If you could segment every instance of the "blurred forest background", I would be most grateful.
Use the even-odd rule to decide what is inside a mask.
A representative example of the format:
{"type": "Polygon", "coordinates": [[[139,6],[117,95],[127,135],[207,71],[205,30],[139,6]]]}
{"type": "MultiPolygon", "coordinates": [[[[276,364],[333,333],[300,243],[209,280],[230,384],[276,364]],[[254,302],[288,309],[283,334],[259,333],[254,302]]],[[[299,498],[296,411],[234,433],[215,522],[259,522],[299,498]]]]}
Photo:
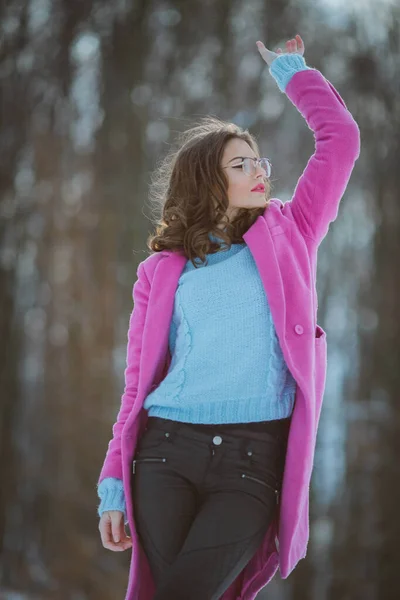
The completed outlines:
{"type": "Polygon", "coordinates": [[[318,265],[319,322],[328,334],[328,374],[312,479],[308,554],[286,581],[277,576],[257,597],[281,600],[394,600],[400,598],[400,466],[400,332],[399,328],[400,186],[399,151],[400,129],[400,10],[398,1],[342,0],[81,0],[3,0],[0,10],[0,74],[1,96],[0,160],[0,475],[0,600],[114,600],[125,596],[131,550],[116,554],[102,547],[98,527],[96,485],[122,395],[128,326],[137,264],[148,256],[146,238],[153,228],[147,194],[151,173],[177,133],[201,115],[213,114],[244,126],[257,136],[263,155],[272,159],[273,196],[287,202],[314,149],[314,138],[302,117],[273,80],[254,43],[260,39],[273,51],[298,32],[304,40],[306,64],[320,70],[338,89],[361,129],[361,153],[340,206],[339,215],[320,247],[318,265]]]}

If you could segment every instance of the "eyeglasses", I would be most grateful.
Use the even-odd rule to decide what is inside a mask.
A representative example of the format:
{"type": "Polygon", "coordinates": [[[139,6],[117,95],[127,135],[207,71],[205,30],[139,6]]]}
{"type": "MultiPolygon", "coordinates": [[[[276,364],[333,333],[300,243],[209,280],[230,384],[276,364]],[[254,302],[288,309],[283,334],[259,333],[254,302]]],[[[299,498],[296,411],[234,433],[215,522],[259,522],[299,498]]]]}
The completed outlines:
{"type": "MultiPolygon", "coordinates": [[[[272,165],[268,158],[264,158],[242,157],[237,157],[242,159],[242,162],[232,166],[234,168],[240,168],[249,176],[254,176],[256,173],[258,163],[265,173],[265,177],[269,178],[271,174],[271,169],[272,165]]],[[[232,165],[227,165],[229,166],[223,167],[223,169],[230,167],[232,165]]]]}

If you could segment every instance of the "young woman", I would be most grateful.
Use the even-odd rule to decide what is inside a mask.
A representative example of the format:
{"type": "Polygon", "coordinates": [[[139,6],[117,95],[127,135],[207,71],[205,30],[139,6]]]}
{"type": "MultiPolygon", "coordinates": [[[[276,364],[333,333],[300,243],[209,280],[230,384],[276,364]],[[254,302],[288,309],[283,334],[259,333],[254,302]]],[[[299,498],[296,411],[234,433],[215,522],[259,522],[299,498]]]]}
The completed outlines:
{"type": "Polygon", "coordinates": [[[252,600],[278,570],[285,579],[306,554],[309,532],[309,490],[317,430],[325,384],[327,351],[325,331],[317,324],[316,269],[318,248],[336,214],[360,149],[359,129],[339,94],[318,70],[306,66],[301,36],[286,43],[286,51],[271,52],[259,41],[257,46],[279,88],[298,109],[315,135],[316,149],[299,180],[291,201],[284,203],[271,197],[270,160],[261,156],[254,136],[235,125],[211,117],[183,134],[179,149],[165,160],[154,186],[163,214],[149,245],[153,253],[139,264],[133,291],[134,306],[129,325],[125,387],[120,409],[98,483],[100,531],[103,547],[116,551],[133,547],[126,600],[252,600]],[[131,538],[124,530],[128,522],[131,538]]]}

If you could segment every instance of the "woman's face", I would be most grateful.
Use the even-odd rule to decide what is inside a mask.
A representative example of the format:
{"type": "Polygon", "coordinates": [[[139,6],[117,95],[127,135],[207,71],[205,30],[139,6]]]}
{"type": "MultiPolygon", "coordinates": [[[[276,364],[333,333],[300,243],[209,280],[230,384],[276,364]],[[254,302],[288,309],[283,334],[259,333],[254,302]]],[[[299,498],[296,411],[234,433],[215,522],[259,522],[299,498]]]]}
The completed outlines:
{"type": "Polygon", "coordinates": [[[223,155],[221,165],[225,171],[229,181],[228,192],[229,206],[227,212],[231,219],[239,208],[258,208],[266,205],[266,196],[265,191],[250,191],[259,184],[265,184],[265,173],[259,164],[253,176],[248,176],[240,165],[244,157],[259,158],[246,141],[237,138],[233,138],[226,144],[223,155]]]}

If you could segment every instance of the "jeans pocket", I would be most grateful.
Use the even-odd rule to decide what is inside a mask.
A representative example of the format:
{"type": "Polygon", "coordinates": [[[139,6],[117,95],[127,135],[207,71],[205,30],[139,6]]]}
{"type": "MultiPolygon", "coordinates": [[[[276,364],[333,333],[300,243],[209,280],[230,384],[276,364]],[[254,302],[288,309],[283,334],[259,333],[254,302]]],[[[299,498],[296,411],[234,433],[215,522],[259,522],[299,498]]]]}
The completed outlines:
{"type": "Polygon", "coordinates": [[[147,429],[143,434],[139,440],[137,446],[137,453],[140,454],[145,451],[159,448],[163,443],[167,442],[169,437],[169,433],[163,430],[154,428],[155,429],[147,429]]]}
{"type": "Polygon", "coordinates": [[[242,451],[238,465],[240,472],[240,476],[244,479],[259,487],[262,485],[272,491],[276,496],[276,500],[278,504],[282,475],[280,461],[279,443],[277,441],[275,445],[266,448],[254,441],[245,445],[244,452],[242,451]]]}
{"type": "Polygon", "coordinates": [[[261,485],[268,489],[275,494],[275,498],[277,505],[279,502],[279,494],[280,492],[278,484],[273,485],[272,482],[268,482],[263,478],[256,477],[251,474],[247,472],[241,472],[241,478],[247,480],[247,481],[256,483],[257,485],[261,485]]]}
{"type": "Polygon", "coordinates": [[[167,462],[167,458],[165,457],[144,457],[140,456],[140,457],[135,458],[132,463],[132,471],[134,475],[136,472],[137,466],[138,464],[149,463],[163,463],[167,462]]]}

